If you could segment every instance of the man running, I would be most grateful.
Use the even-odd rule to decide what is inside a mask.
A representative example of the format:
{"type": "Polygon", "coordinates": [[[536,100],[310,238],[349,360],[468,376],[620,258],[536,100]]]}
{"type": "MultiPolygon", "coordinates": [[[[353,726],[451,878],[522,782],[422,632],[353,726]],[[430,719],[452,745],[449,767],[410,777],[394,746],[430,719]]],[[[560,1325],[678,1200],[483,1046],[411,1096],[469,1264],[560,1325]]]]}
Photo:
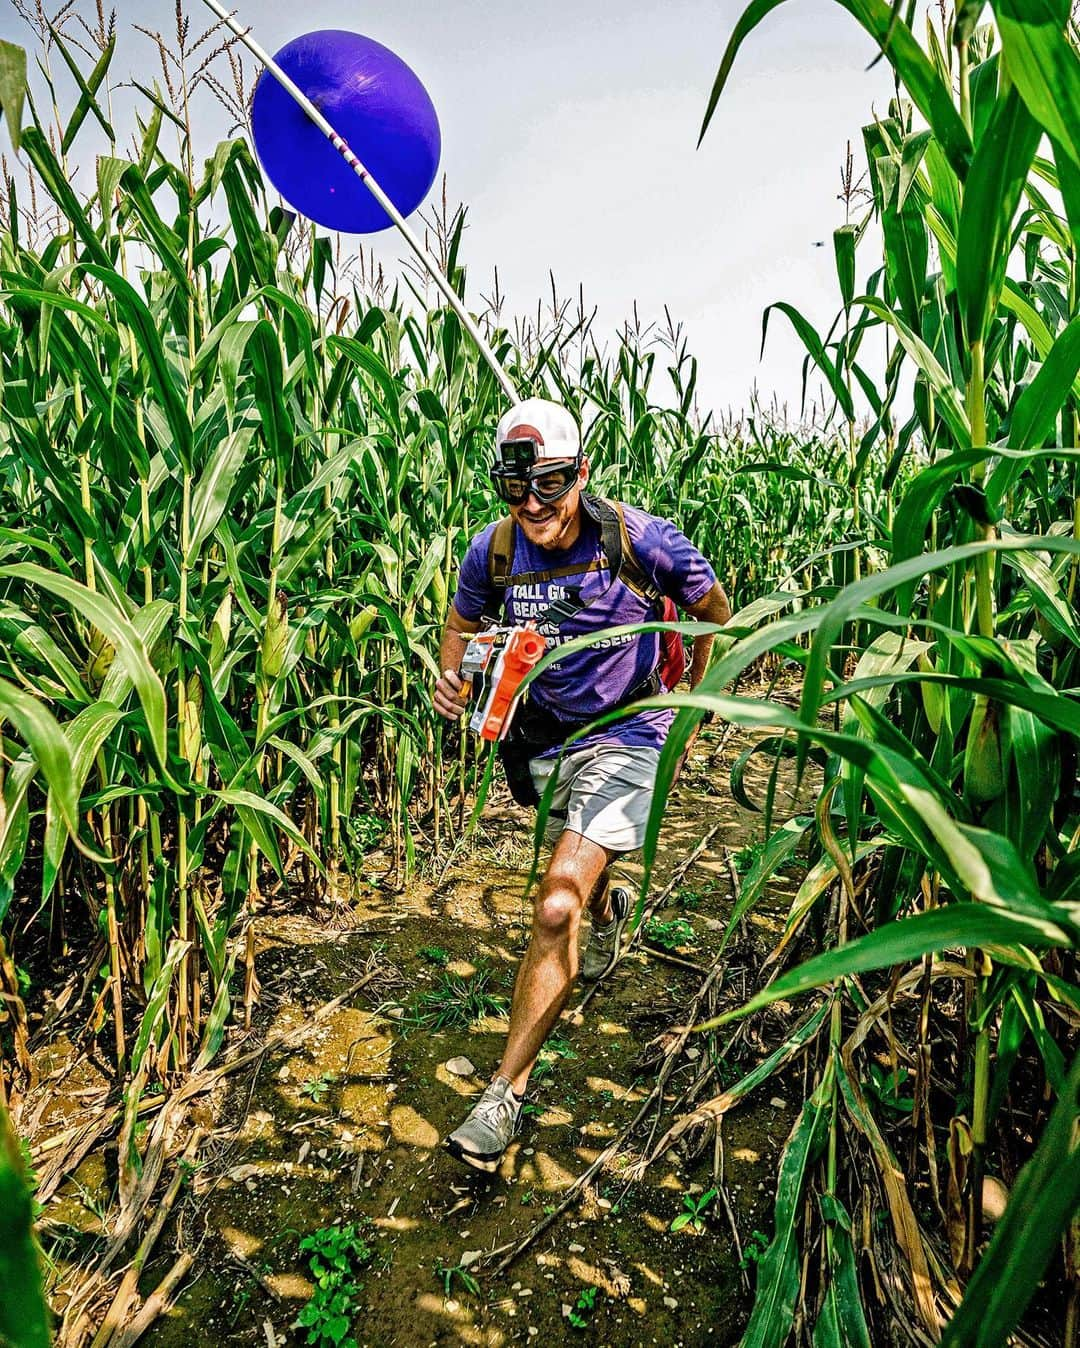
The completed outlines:
{"type": "MultiPolygon", "coordinates": [[[[468,639],[488,619],[513,624],[534,621],[550,645],[619,625],[655,621],[665,595],[693,618],[721,625],[731,617],[728,599],[708,562],[674,524],[631,507],[616,507],[583,493],[590,476],[576,420],[562,405],[534,397],[511,408],[498,423],[492,481],[510,510],[513,527],[490,525],[469,543],[444,634],[433,706],[444,717],[458,720],[468,707],[459,668],[468,639]]],[[[672,710],[650,709],[625,717],[576,741],[562,758],[547,829],[552,853],[535,897],[531,936],[515,983],[505,1048],[495,1076],[466,1119],[445,1141],[452,1154],[475,1169],[493,1172],[516,1130],[527,1082],[542,1045],[560,1015],[578,971],[578,930],[583,911],[590,910],[591,934],[580,965],[583,979],[599,980],[616,964],[632,901],[628,890],[608,887],[611,862],[643,844],[661,748],[674,716],[672,710]]],[[[567,736],[604,712],[664,689],[657,673],[664,647],[656,633],[606,638],[555,663],[534,681],[500,750],[515,799],[532,804],[543,793],[567,736]]],[[[691,688],[705,675],[713,637],[695,637],[688,671],[691,688]]]]}

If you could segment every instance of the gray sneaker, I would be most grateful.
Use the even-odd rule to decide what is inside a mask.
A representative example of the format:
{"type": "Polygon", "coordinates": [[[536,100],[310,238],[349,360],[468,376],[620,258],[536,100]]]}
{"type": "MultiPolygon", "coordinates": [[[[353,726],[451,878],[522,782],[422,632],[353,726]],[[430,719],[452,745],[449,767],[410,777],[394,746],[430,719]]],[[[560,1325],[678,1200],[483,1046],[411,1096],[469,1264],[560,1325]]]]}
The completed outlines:
{"type": "Polygon", "coordinates": [[[510,1081],[499,1075],[485,1090],[463,1123],[447,1137],[445,1145],[451,1154],[470,1167],[490,1173],[495,1171],[520,1122],[522,1103],[513,1093],[510,1081]]]}
{"type": "Polygon", "coordinates": [[[631,894],[626,888],[612,888],[610,896],[613,918],[605,927],[593,924],[589,940],[582,957],[580,970],[582,979],[586,981],[596,981],[607,975],[616,964],[621,953],[622,936],[632,909],[631,894]]]}

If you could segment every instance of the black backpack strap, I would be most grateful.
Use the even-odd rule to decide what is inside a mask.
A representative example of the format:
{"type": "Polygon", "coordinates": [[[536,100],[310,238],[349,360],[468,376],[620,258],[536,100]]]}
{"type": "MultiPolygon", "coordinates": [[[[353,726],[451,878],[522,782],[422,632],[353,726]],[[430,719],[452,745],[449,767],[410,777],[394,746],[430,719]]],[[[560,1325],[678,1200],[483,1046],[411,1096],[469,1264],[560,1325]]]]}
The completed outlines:
{"type": "Polygon", "coordinates": [[[622,504],[583,493],[582,500],[587,512],[600,526],[602,547],[608,560],[611,584],[618,578],[648,602],[659,609],[662,605],[664,594],[640,564],[627,528],[622,504]]]}
{"type": "Polygon", "coordinates": [[[619,578],[623,570],[626,559],[624,544],[624,530],[619,509],[606,499],[583,492],[581,498],[583,508],[600,528],[602,550],[607,561],[609,573],[609,586],[619,578]]]}

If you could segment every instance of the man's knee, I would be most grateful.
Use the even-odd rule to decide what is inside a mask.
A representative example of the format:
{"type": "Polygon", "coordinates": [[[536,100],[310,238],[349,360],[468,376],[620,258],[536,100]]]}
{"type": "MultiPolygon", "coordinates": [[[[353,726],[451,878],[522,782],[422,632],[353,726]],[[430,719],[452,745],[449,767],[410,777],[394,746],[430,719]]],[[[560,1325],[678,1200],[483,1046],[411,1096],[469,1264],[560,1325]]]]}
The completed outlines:
{"type": "Polygon", "coordinates": [[[547,876],[541,885],[534,908],[534,930],[552,938],[566,936],[576,930],[584,904],[585,898],[577,884],[567,878],[558,876],[547,876]]]}

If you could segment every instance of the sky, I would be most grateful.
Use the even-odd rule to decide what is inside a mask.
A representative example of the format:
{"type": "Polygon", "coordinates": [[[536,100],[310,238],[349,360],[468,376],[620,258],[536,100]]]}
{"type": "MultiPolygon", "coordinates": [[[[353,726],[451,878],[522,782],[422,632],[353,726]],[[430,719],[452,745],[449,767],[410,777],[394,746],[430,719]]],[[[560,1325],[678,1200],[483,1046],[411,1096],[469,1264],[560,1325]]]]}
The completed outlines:
{"type": "MultiPolygon", "coordinates": [[[[615,330],[636,308],[643,323],[663,319],[664,305],[684,326],[690,350],[698,357],[700,404],[722,412],[746,407],[753,387],[798,413],[802,348],[779,315],[771,323],[764,359],[759,359],[762,310],[777,299],[794,304],[820,329],[828,328],[839,305],[831,239],[845,212],[837,196],[847,141],[861,158],[861,127],[886,110],[892,87],[885,62],[873,66],[874,46],[848,13],[829,0],[803,0],[777,8],[746,40],[702,146],[695,148],[708,95],[730,33],[744,6],[731,0],[549,0],[543,5],[416,0],[371,7],[335,0],[237,0],[237,15],[271,53],[304,31],[333,27],[358,30],[390,47],[416,71],[434,100],[442,130],[442,163],[449,199],[469,207],[463,251],[473,307],[490,289],[496,265],[508,313],[529,313],[551,295],[550,273],[561,296],[583,291],[601,333],[615,330]]],[[[119,77],[153,78],[157,52],[130,24],[173,31],[175,0],[115,0],[120,40],[112,71],[119,77]]],[[[209,98],[198,107],[194,124],[203,155],[230,131],[227,115],[209,98]]],[[[34,45],[12,0],[0,0],[0,39],[34,45]]],[[[388,271],[399,274],[405,245],[392,230],[369,238],[388,271]]],[[[193,32],[213,18],[199,0],[183,0],[193,32]]],[[[91,126],[76,144],[76,156],[94,153],[91,126]]],[[[80,12],[92,18],[94,0],[76,0],[80,12]]]]}

